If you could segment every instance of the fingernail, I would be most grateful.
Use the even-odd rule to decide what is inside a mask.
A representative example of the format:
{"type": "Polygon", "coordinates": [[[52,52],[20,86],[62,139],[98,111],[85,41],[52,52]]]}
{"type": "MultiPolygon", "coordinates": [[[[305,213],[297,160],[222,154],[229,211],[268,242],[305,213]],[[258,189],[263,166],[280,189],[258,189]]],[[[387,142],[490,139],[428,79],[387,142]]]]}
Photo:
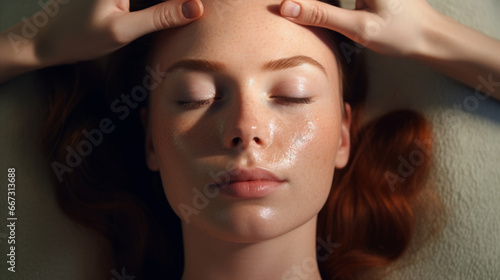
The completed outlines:
{"type": "Polygon", "coordinates": [[[286,17],[290,17],[295,18],[299,16],[301,8],[300,5],[292,1],[286,1],[283,6],[281,10],[281,14],[286,17]]]}
{"type": "Polygon", "coordinates": [[[186,2],[182,5],[182,12],[185,18],[189,18],[188,19],[197,17],[199,15],[200,11],[200,9],[198,5],[195,1],[191,0],[186,2]]]}

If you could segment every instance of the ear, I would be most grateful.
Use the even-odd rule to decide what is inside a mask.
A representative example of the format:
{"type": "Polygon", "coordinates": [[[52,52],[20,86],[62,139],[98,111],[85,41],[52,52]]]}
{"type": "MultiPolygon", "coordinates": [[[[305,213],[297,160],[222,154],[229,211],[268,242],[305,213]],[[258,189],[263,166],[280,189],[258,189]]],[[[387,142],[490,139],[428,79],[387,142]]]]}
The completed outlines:
{"type": "Polygon", "coordinates": [[[148,167],[151,171],[158,171],[159,169],[156,155],[152,141],[151,132],[148,116],[147,110],[146,108],[142,108],[140,114],[141,112],[141,120],[145,133],[145,155],[146,163],[148,167]]]}
{"type": "Polygon", "coordinates": [[[341,123],[341,130],[338,149],[337,151],[335,165],[336,168],[342,168],[346,166],[348,162],[350,153],[350,136],[351,114],[351,108],[348,103],[344,103],[345,109],[344,116],[341,123]]]}

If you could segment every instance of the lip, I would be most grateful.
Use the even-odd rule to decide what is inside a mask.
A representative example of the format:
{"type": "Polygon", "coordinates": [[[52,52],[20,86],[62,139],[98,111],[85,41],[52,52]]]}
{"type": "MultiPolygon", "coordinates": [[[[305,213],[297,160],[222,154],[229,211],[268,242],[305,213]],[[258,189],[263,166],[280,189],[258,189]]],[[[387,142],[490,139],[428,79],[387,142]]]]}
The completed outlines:
{"type": "Polygon", "coordinates": [[[286,180],[280,178],[272,172],[262,168],[254,168],[250,169],[236,169],[227,174],[230,176],[228,182],[221,184],[216,184],[220,191],[222,193],[232,197],[241,198],[260,198],[269,195],[278,189],[286,180]]]}

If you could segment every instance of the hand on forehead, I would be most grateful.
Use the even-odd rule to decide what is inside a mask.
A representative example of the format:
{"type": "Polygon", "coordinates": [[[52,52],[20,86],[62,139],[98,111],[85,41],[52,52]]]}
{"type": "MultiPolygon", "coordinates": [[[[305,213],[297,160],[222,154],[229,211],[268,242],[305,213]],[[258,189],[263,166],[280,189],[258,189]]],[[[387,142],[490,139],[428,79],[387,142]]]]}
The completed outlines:
{"type": "Polygon", "coordinates": [[[208,0],[204,2],[204,13],[202,17],[186,26],[170,30],[163,31],[156,47],[154,59],[156,63],[161,63],[164,70],[181,58],[197,58],[243,66],[247,68],[254,66],[259,67],[265,62],[281,58],[300,55],[309,56],[318,61],[329,71],[336,71],[335,57],[326,42],[327,32],[319,28],[302,26],[283,18],[279,13],[280,0],[233,1],[225,0],[208,0]]]}

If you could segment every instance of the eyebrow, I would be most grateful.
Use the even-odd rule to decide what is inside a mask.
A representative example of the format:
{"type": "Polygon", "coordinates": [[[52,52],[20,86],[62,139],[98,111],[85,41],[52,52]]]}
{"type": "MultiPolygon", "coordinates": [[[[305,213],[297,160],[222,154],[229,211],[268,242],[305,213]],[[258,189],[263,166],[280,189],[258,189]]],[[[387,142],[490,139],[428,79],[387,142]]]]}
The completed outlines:
{"type": "Polygon", "coordinates": [[[274,71],[286,69],[295,67],[300,66],[304,64],[308,64],[317,68],[322,71],[326,75],[327,75],[325,67],[313,58],[308,56],[299,55],[270,61],[264,64],[262,68],[264,70],[269,70],[274,71]]]}
{"type": "MultiPolygon", "coordinates": [[[[267,62],[263,65],[261,69],[265,71],[275,71],[282,70],[299,66],[306,64],[313,66],[322,71],[326,75],[327,75],[325,67],[317,61],[311,57],[302,55],[295,56],[273,60],[267,62]]],[[[168,68],[164,75],[179,70],[183,70],[205,72],[221,72],[225,70],[226,66],[222,63],[213,61],[198,59],[184,59],[178,61],[168,68]]]]}

